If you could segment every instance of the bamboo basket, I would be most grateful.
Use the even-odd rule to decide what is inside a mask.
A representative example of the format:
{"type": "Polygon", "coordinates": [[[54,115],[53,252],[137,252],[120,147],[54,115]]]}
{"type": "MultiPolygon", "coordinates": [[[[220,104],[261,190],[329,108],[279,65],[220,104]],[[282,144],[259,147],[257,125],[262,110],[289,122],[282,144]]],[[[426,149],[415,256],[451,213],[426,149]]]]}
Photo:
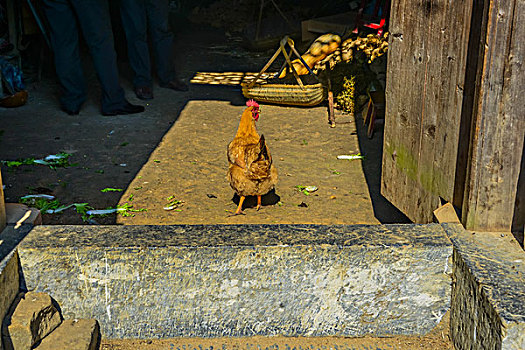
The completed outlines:
{"type": "Polygon", "coordinates": [[[302,88],[297,85],[271,84],[261,84],[257,83],[250,88],[247,84],[243,84],[242,89],[243,95],[247,98],[251,98],[260,102],[289,105],[302,106],[314,106],[319,104],[327,98],[327,92],[321,83],[310,85],[304,85],[302,88]]]}
{"type": "MultiPolygon", "coordinates": [[[[287,37],[280,41],[280,46],[273,56],[254,79],[250,82],[242,84],[242,92],[245,97],[253,99],[260,102],[289,105],[302,106],[314,106],[320,104],[327,96],[327,89],[320,82],[313,84],[305,85],[302,82],[290,61],[290,55],[285,50],[284,45],[287,44],[291,47],[291,52],[295,53],[303,63],[310,73],[316,77],[307,64],[302,59],[298,52],[295,50],[293,41],[287,37]],[[284,65],[288,64],[297,81],[298,85],[278,84],[267,84],[265,80],[261,81],[260,77],[277,57],[281,51],[284,56],[286,61],[284,65]]],[[[285,66],[283,65],[281,72],[285,66]]]]}

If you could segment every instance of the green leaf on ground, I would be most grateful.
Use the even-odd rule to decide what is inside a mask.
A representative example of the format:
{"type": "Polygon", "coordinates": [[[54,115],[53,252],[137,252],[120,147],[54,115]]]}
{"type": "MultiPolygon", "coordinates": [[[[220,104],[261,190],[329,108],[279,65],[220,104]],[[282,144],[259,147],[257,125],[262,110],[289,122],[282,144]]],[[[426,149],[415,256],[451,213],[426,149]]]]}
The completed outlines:
{"type": "Polygon", "coordinates": [[[2,161],[7,167],[12,168],[18,167],[22,165],[45,165],[54,170],[58,168],[65,168],[79,165],[76,163],[70,163],[69,159],[73,154],[63,152],[61,153],[49,155],[42,159],[29,158],[14,160],[16,161],[2,161]]]}
{"type": "Polygon", "coordinates": [[[134,216],[133,212],[144,212],[148,210],[145,208],[140,208],[136,209],[132,207],[134,206],[126,202],[122,204],[118,204],[116,208],[118,213],[125,217],[132,217],[134,216]]]}
{"type": "Polygon", "coordinates": [[[105,188],[100,191],[104,193],[109,192],[122,192],[123,190],[124,189],[116,188],[105,188]]]}
{"type": "Polygon", "coordinates": [[[306,189],[307,186],[298,185],[294,187],[298,190],[296,191],[298,191],[302,193],[307,196],[311,195],[310,194],[306,189]]]}

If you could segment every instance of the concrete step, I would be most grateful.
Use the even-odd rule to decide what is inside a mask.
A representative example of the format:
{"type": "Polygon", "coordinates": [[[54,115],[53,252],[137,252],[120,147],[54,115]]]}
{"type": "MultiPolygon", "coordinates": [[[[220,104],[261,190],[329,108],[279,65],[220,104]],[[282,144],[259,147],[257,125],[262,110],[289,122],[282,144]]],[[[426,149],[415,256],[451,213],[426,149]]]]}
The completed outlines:
{"type": "Polygon", "coordinates": [[[28,290],[50,292],[61,306],[65,318],[98,318],[106,338],[238,337],[279,335],[319,337],[326,336],[361,336],[424,335],[435,327],[449,308],[451,284],[450,275],[452,246],[440,225],[339,225],[333,226],[311,225],[175,225],[167,226],[36,226],[19,245],[20,260],[28,290]]]}

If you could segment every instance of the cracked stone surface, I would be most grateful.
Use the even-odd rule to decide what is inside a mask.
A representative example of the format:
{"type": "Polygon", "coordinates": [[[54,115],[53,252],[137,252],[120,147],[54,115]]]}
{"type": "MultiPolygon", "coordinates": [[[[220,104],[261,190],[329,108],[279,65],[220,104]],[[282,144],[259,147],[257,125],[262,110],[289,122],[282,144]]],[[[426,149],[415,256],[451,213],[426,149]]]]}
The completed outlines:
{"type": "Polygon", "coordinates": [[[28,288],[37,291],[52,291],[66,318],[95,318],[100,321],[105,338],[135,338],[192,336],[203,337],[271,335],[300,336],[346,336],[412,334],[423,334],[435,327],[449,308],[450,298],[450,261],[452,247],[440,225],[372,225],[368,226],[278,225],[176,225],[172,226],[87,226],[35,227],[20,245],[19,250],[28,288]]]}
{"type": "Polygon", "coordinates": [[[451,318],[451,331],[456,349],[493,348],[514,350],[525,349],[525,253],[510,233],[500,233],[472,232],[464,230],[460,225],[444,224],[447,233],[454,245],[454,281],[452,293],[451,318]]]}

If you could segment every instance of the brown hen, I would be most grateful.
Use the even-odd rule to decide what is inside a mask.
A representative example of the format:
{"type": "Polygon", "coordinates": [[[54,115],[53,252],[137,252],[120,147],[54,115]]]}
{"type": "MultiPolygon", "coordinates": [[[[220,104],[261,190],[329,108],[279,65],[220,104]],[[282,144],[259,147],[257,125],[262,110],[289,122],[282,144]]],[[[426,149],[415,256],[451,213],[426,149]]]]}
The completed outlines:
{"type": "Polygon", "coordinates": [[[261,197],[273,189],[277,181],[277,171],[275,167],[272,163],[272,158],[265,141],[264,135],[259,136],[256,129],[255,124],[259,117],[259,106],[254,100],[249,100],[246,108],[242,115],[237,132],[233,140],[229,143],[227,153],[229,163],[228,178],[231,187],[240,197],[239,205],[235,213],[237,215],[242,213],[242,206],[246,196],[257,196],[257,211],[261,206],[261,197]]]}

